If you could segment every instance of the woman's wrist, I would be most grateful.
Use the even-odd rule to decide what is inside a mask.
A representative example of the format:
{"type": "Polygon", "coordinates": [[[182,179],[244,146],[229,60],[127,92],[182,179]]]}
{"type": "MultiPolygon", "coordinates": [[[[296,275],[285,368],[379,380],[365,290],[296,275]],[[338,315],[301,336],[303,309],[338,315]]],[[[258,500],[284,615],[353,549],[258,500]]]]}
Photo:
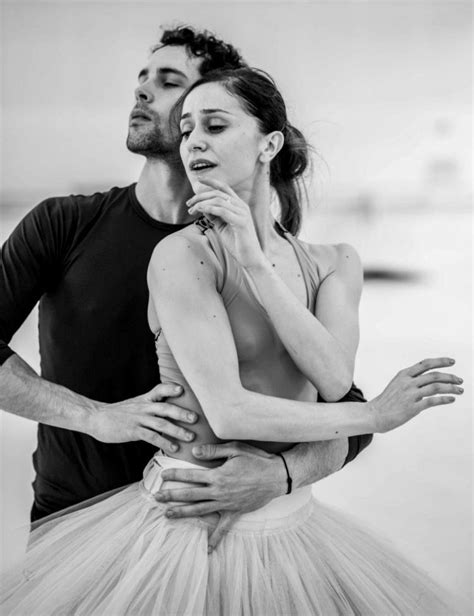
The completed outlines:
{"type": "Polygon", "coordinates": [[[371,401],[367,401],[363,403],[357,403],[361,408],[363,415],[363,422],[366,428],[363,434],[372,434],[378,432],[377,427],[377,410],[373,400],[371,401]]]}

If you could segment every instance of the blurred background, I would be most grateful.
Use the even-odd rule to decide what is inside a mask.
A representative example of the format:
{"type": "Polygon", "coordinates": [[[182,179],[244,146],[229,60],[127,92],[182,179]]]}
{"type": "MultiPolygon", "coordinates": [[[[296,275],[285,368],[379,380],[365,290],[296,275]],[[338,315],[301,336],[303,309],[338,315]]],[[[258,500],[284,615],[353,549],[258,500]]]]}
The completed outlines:
{"type": "MultiPolygon", "coordinates": [[[[366,283],[361,308],[361,340],[355,380],[369,398],[377,395],[396,371],[425,357],[447,355],[457,358],[457,373],[465,378],[465,395],[455,405],[429,411],[395,432],[376,437],[370,448],[345,470],[313,487],[318,497],[351,513],[380,532],[453,591],[468,598],[472,584],[472,363],[471,98],[472,10],[469,2],[201,2],[22,2],[2,2],[2,137],[1,190],[2,242],[27,211],[47,196],[109,189],[136,181],[143,161],[126,150],[125,139],[136,79],[150,46],[160,38],[160,26],[184,23],[210,29],[239,48],[250,64],[270,71],[283,91],[293,123],[302,129],[317,150],[309,193],[312,206],[307,213],[302,238],[315,242],[349,242],[357,248],[364,262],[366,283]]],[[[2,412],[3,561],[10,562],[18,548],[16,530],[27,522],[32,496],[31,454],[35,446],[35,425],[2,412]]],[[[39,369],[36,313],[32,314],[11,344],[34,368],[39,369]]]]}

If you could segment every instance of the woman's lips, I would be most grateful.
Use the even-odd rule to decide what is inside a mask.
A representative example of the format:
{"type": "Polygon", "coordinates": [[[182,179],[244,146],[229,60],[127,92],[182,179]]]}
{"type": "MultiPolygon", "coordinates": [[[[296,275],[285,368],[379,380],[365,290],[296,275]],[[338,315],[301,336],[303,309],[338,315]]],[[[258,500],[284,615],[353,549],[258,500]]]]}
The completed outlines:
{"type": "Polygon", "coordinates": [[[194,173],[200,173],[208,171],[216,167],[217,165],[211,161],[204,159],[198,159],[189,163],[188,167],[190,171],[194,173]]]}

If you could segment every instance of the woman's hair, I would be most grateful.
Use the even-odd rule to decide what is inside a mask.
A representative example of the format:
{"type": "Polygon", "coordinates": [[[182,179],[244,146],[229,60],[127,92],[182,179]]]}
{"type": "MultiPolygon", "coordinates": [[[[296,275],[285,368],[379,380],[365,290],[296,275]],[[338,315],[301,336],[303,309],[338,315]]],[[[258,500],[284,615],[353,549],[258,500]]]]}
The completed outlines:
{"type": "Polygon", "coordinates": [[[280,202],[280,224],[293,235],[297,234],[301,226],[302,212],[302,192],[306,192],[302,179],[302,176],[309,164],[309,146],[301,132],[288,122],[285,103],[273,79],[263,71],[247,67],[219,70],[209,72],[188,88],[176,105],[172,118],[176,121],[179,117],[184,100],[190,92],[202,84],[211,83],[220,83],[230,95],[238,98],[246,111],[257,120],[260,129],[264,135],[274,131],[281,131],[284,136],[284,144],[280,151],[270,163],[270,183],[276,191],[280,202]]]}

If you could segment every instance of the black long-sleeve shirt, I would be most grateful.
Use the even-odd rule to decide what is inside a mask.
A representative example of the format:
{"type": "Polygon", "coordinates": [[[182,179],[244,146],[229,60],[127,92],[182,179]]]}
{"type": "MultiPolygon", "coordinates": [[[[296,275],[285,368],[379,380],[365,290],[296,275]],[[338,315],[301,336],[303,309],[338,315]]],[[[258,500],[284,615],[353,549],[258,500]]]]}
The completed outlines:
{"type": "MultiPolygon", "coordinates": [[[[123,400],[146,392],[160,381],[153,339],[147,323],[148,294],[145,274],[153,249],[161,239],[183,227],[159,222],[150,217],[140,205],[135,197],[135,185],[89,196],[72,196],[47,199],[34,208],[19,224],[2,248],[0,274],[0,364],[13,353],[8,343],[39,300],[39,336],[42,377],[92,399],[109,403],[123,400]]],[[[145,442],[106,444],[79,432],[39,424],[37,448],[33,456],[36,477],[34,483],[35,500],[32,516],[38,518],[99,494],[139,479],[146,463],[155,449],[145,442]]],[[[348,462],[370,443],[371,435],[349,438],[348,462]]],[[[345,399],[363,401],[361,391],[354,387],[345,399]]]]}

